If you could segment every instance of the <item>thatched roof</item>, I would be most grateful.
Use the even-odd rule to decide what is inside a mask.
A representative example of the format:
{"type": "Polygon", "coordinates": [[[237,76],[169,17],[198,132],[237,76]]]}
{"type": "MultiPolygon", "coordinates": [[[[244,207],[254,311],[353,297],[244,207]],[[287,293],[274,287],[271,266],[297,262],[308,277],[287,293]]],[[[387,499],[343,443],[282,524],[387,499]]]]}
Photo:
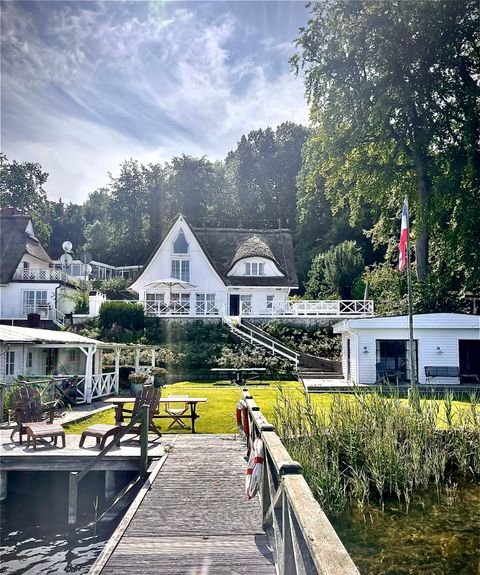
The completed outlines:
{"type": "Polygon", "coordinates": [[[248,229],[216,228],[191,228],[209,260],[214,268],[226,285],[241,286],[259,286],[298,287],[298,282],[295,265],[292,237],[289,230],[279,229],[268,229],[264,230],[248,229]],[[227,274],[235,263],[246,257],[264,257],[273,261],[284,275],[283,277],[229,276],[227,274]]]}
{"type": "Polygon", "coordinates": [[[35,258],[48,264],[52,263],[52,261],[38,240],[33,234],[33,228],[29,227],[30,217],[10,208],[0,209],[0,283],[4,284],[10,282],[24,254],[28,254],[35,258]],[[32,233],[29,233],[29,229],[32,229],[32,233]]]}

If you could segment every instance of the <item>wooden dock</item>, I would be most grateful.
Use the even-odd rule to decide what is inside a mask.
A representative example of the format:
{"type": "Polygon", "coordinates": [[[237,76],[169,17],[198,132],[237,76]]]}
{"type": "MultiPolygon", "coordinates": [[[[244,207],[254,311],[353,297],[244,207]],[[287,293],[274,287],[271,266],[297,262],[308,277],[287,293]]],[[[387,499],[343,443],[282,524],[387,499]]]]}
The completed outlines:
{"type": "Polygon", "coordinates": [[[91,575],[126,575],[136,573],[162,575],[272,575],[276,573],[267,537],[261,528],[262,517],[258,498],[247,501],[244,495],[246,449],[242,441],[230,435],[178,435],[163,465],[136,509],[134,503],[130,517],[126,516],[91,570],[91,575]]]}

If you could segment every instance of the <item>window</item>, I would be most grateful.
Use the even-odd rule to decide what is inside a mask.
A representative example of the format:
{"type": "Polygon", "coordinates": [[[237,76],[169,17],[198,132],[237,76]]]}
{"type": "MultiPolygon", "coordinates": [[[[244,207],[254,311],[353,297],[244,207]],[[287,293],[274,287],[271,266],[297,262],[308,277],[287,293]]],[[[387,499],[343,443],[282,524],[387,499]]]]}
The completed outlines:
{"type": "Polygon", "coordinates": [[[8,351],[6,355],[6,372],[5,372],[7,376],[13,376],[15,372],[15,352],[13,351],[8,351]]]}
{"type": "Polygon", "coordinates": [[[76,350],[74,349],[70,349],[68,350],[67,361],[72,363],[76,361],[76,350]]]}
{"type": "Polygon", "coordinates": [[[30,266],[29,262],[24,261],[23,264],[23,268],[24,270],[28,270],[30,266]]]}
{"type": "Polygon", "coordinates": [[[174,242],[173,243],[173,253],[178,254],[187,254],[189,249],[189,245],[185,237],[183,230],[180,230],[174,242]]]}
{"type": "Polygon", "coordinates": [[[196,315],[210,315],[218,313],[215,306],[215,294],[196,293],[196,315]]]}
{"type": "Polygon", "coordinates": [[[273,308],[274,296],[272,295],[267,295],[266,298],[267,304],[266,302],[266,307],[268,312],[271,313],[273,312],[273,308]]]}
{"type": "Polygon", "coordinates": [[[265,275],[264,267],[264,263],[262,262],[246,262],[245,265],[245,275],[248,276],[261,276],[265,275]]]}
{"type": "Polygon", "coordinates": [[[183,314],[189,314],[190,308],[190,293],[172,293],[171,298],[172,308],[174,313],[183,314]]]}
{"type": "Polygon", "coordinates": [[[171,277],[177,279],[188,282],[190,281],[190,260],[184,260],[176,259],[171,261],[171,277]]]}
{"type": "Polygon", "coordinates": [[[32,368],[33,366],[33,354],[30,350],[27,354],[26,363],[26,368],[32,368]]]}
{"type": "Polygon", "coordinates": [[[241,294],[240,297],[240,311],[241,315],[250,315],[252,312],[252,296],[250,295],[241,294]]]}
{"type": "Polygon", "coordinates": [[[46,308],[47,304],[47,290],[28,290],[23,292],[23,310],[24,314],[32,313],[37,312],[39,307],[42,308],[46,308]]]}
{"type": "Polygon", "coordinates": [[[147,315],[156,315],[157,313],[165,308],[165,298],[164,293],[146,293],[146,311],[147,315]]]}

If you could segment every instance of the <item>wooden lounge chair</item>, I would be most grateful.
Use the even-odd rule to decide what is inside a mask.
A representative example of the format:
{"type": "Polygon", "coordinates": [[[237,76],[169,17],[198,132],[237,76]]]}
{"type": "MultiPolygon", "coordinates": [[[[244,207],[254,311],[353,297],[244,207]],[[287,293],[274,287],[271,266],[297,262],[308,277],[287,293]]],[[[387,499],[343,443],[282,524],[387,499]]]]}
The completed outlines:
{"type": "Polygon", "coordinates": [[[54,409],[50,406],[47,414],[42,406],[40,394],[36,387],[28,385],[20,385],[10,394],[11,414],[16,421],[17,427],[13,429],[10,439],[14,442],[14,436],[18,431],[20,444],[22,445],[23,433],[27,433],[27,446],[30,446],[30,441],[33,440],[33,448],[36,449],[36,439],[50,437],[55,446],[59,435],[62,439],[62,447],[65,447],[65,432],[61,425],[53,423],[54,409]]]}
{"type": "Polygon", "coordinates": [[[166,430],[171,429],[177,423],[181,428],[185,428],[186,426],[181,417],[189,410],[189,404],[185,402],[182,404],[182,400],[188,399],[188,395],[177,396],[175,395],[171,395],[167,398],[172,401],[165,403],[165,412],[173,418],[173,420],[166,430]],[[171,407],[176,406],[178,407],[171,407]]]}
{"type": "MultiPolygon", "coordinates": [[[[158,411],[161,389],[153,386],[144,386],[141,392],[137,395],[133,410],[124,409],[124,413],[130,413],[132,418],[139,414],[143,405],[149,405],[149,430],[161,438],[161,434],[155,426],[153,422],[153,417],[158,411]]],[[[102,449],[105,447],[106,443],[109,438],[114,438],[124,429],[127,424],[118,424],[114,425],[104,424],[94,424],[83,431],[81,437],[79,446],[83,448],[86,437],[94,437],[96,440],[96,446],[102,449]]],[[[135,434],[140,434],[141,424],[137,424],[131,429],[130,433],[135,434]]]]}

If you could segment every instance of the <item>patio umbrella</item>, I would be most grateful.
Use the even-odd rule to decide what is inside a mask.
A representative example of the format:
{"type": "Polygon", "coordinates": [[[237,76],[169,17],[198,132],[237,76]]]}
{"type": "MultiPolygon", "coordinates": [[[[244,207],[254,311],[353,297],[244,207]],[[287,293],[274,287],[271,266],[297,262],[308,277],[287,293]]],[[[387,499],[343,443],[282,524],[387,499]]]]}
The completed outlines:
{"type": "Polygon", "coordinates": [[[196,287],[195,285],[189,282],[178,279],[172,278],[166,278],[152,281],[145,284],[145,288],[150,288],[154,289],[167,287],[169,290],[169,303],[171,300],[172,288],[188,289],[196,287]]]}

